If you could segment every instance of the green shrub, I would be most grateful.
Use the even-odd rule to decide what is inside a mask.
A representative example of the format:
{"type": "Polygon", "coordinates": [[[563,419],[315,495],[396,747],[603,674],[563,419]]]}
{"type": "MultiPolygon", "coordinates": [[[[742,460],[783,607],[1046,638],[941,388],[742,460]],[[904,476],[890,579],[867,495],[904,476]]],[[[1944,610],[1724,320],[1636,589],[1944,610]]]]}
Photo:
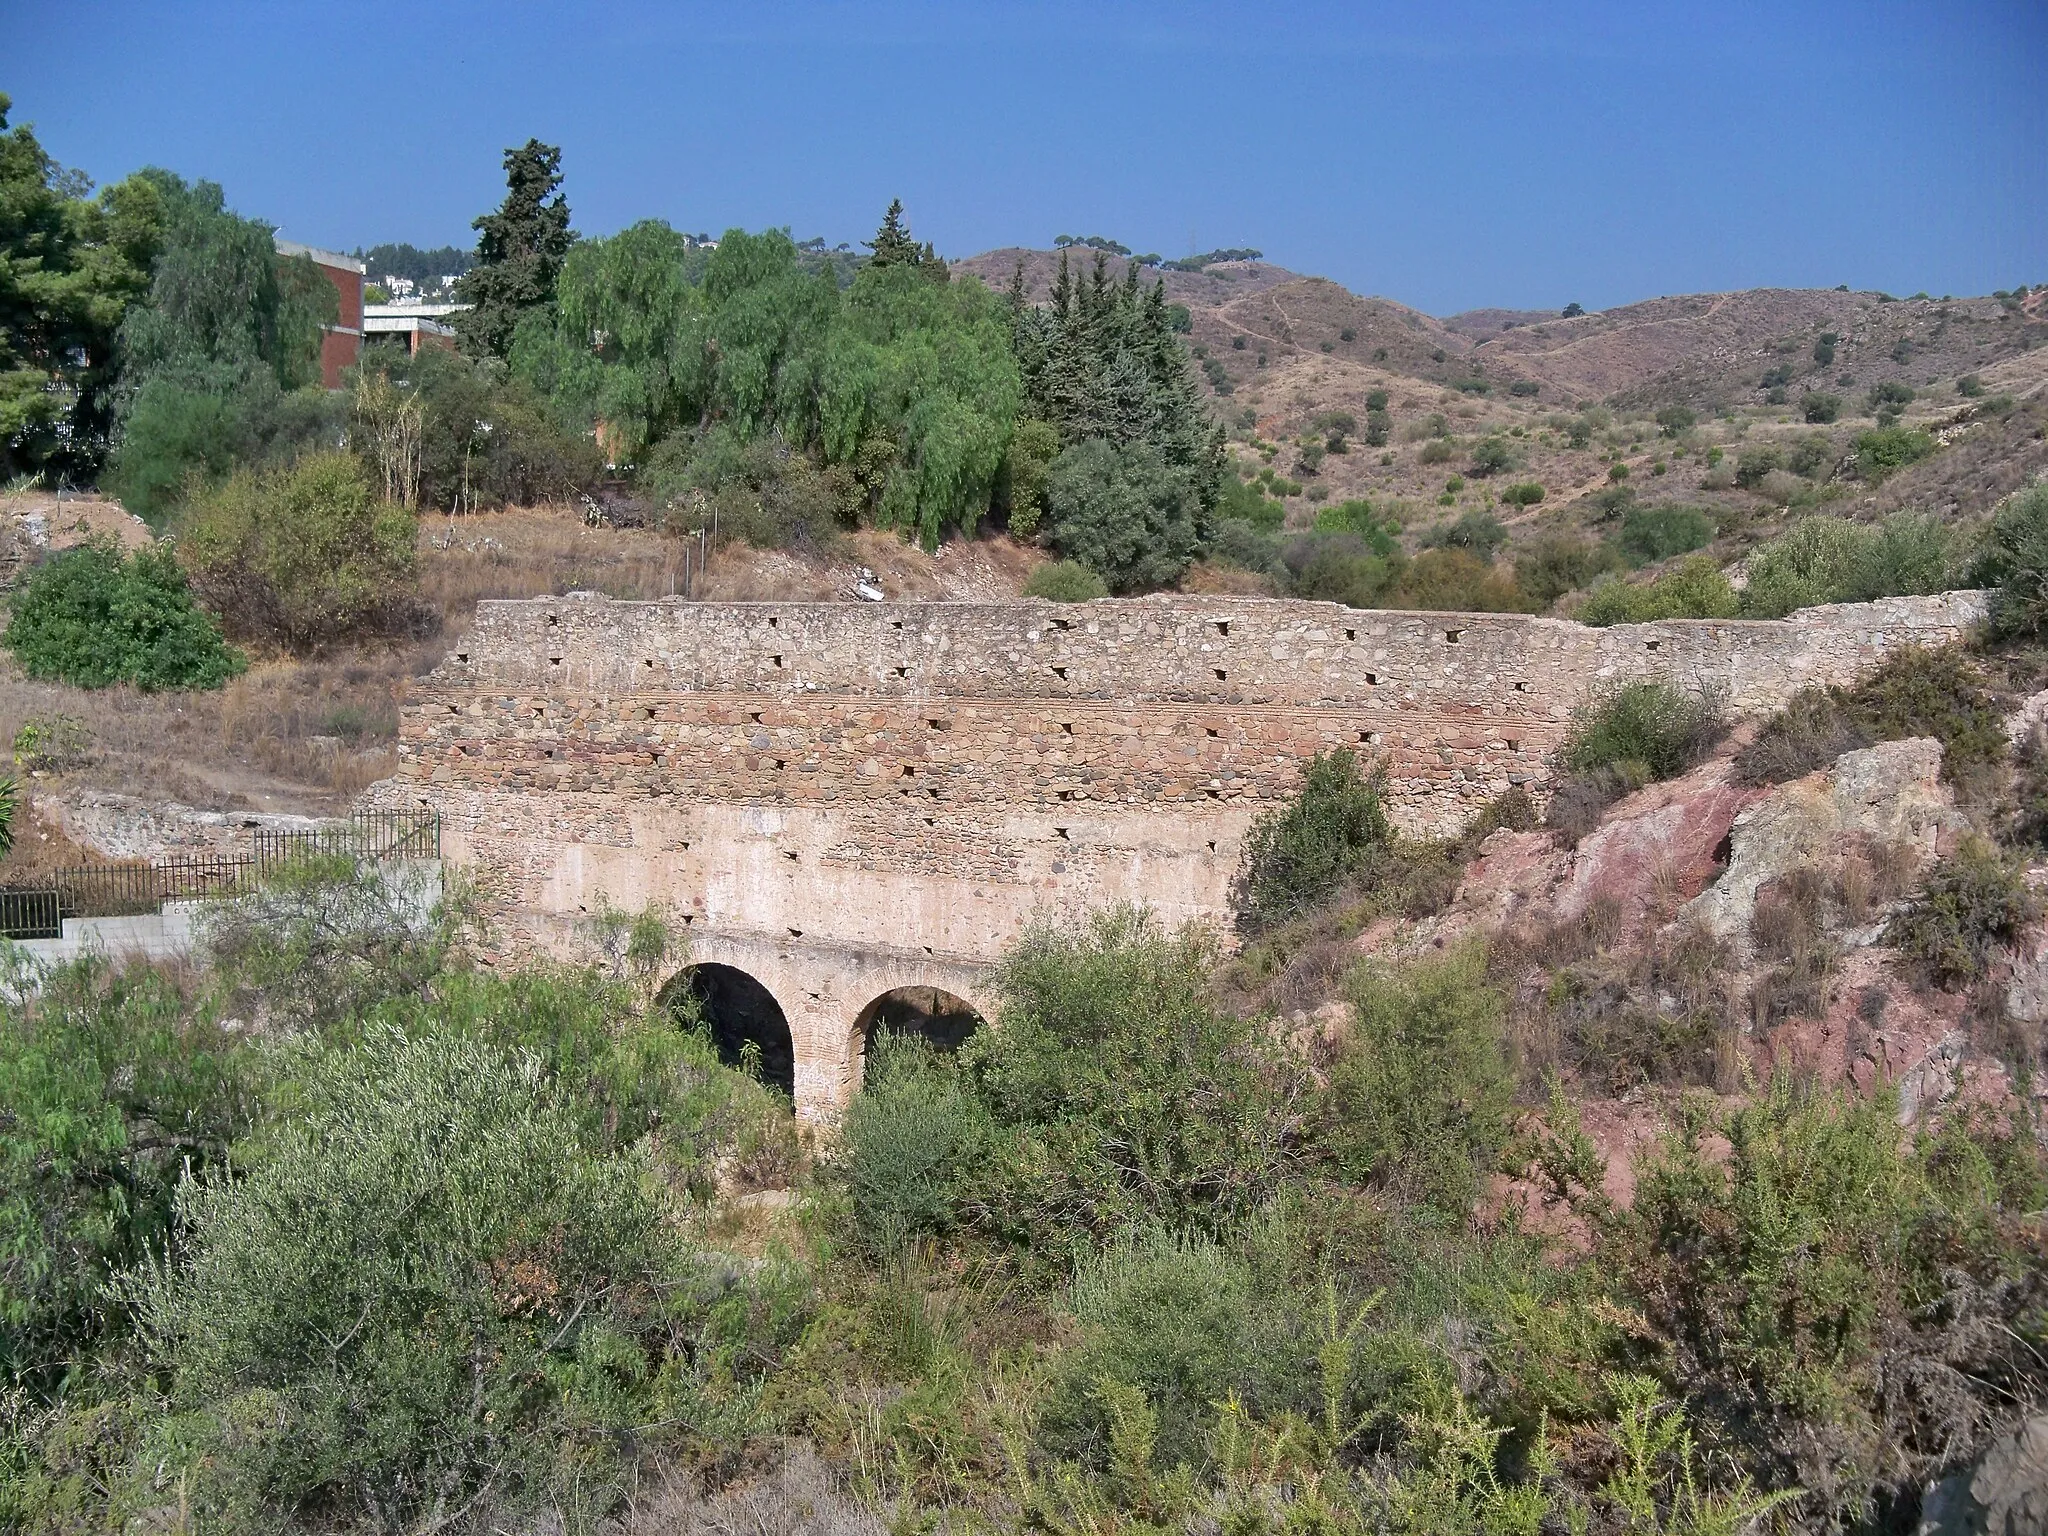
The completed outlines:
{"type": "Polygon", "coordinates": [[[1936,445],[1932,437],[1924,431],[1899,427],[1882,427],[1856,435],[1852,442],[1862,479],[1874,484],[1900,469],[1927,457],[1935,451],[1936,445]]]}
{"type": "Polygon", "coordinates": [[[160,528],[192,489],[226,476],[239,466],[277,464],[336,441],[342,434],[342,398],[317,388],[284,390],[262,369],[235,378],[232,371],[202,369],[192,376],[164,374],[149,378],[135,394],[103,483],[133,513],[160,528]]]}
{"type": "Polygon", "coordinates": [[[1738,768],[1749,783],[1783,782],[1827,765],[1840,753],[1883,741],[1930,737],[1942,744],[1944,777],[1963,783],[1980,782],[2003,763],[2008,751],[2003,708],[1979,666],[1961,649],[1908,646],[1896,649],[1851,688],[1805,689],[1764,724],[1755,742],[1738,756],[1738,768]]]}
{"type": "Polygon", "coordinates": [[[1750,580],[1742,599],[1742,611],[1748,617],[1779,618],[1800,608],[1840,600],[1840,594],[1859,586],[1862,566],[1875,530],[1842,517],[1816,516],[1801,519],[1787,533],[1755,550],[1749,561],[1750,580]]]}
{"type": "Polygon", "coordinates": [[[1878,525],[1876,539],[1867,545],[1856,579],[1842,601],[1870,601],[1881,597],[1935,594],[1949,588],[1955,577],[1957,542],[1951,527],[1937,516],[1897,512],[1878,525]]]}
{"type": "Polygon", "coordinates": [[[1469,550],[1461,548],[1427,549],[1406,565],[1386,605],[1423,611],[1456,612],[1524,612],[1531,607],[1529,600],[1515,585],[1512,573],[1500,571],[1469,550]]]}
{"type": "Polygon", "coordinates": [[[849,1104],[843,1128],[843,1157],[856,1220],[867,1239],[881,1252],[894,1252],[912,1238],[947,1233],[958,1221],[967,1178],[987,1143],[987,1125],[958,1063],[914,1036],[882,1035],[870,1047],[862,1089],[849,1104]]]}
{"type": "Polygon", "coordinates": [[[261,477],[245,472],[189,503],[181,518],[181,554],[200,596],[239,633],[269,639],[302,651],[364,634],[401,629],[411,622],[417,523],[410,511],[378,501],[354,456],[327,452],[307,458],[286,472],[261,477]]]}
{"type": "Polygon", "coordinates": [[[424,876],[366,866],[348,855],[296,860],[270,872],[259,889],[207,912],[200,926],[205,959],[213,972],[216,994],[242,1015],[275,1030],[329,1029],[361,1017],[390,1000],[424,995],[472,919],[465,886],[450,880],[436,901],[424,876]]]}
{"type": "Polygon", "coordinates": [[[1783,467],[1783,454],[1776,444],[1765,444],[1743,450],[1738,457],[1734,483],[1746,489],[1756,489],[1769,474],[1783,467]]]}
{"type": "Polygon", "coordinates": [[[1609,574],[1596,580],[1576,616],[1583,623],[1595,626],[1686,618],[1722,618],[1735,616],[1739,608],[1738,597],[1725,574],[1710,556],[1695,554],[1655,580],[1645,584],[1631,584],[1609,574]]]}
{"type": "Polygon", "coordinates": [[[1720,713],[1706,700],[1659,681],[1640,681],[1618,685],[1579,709],[1558,755],[1561,766],[1579,773],[1632,763],[1641,764],[1653,780],[1679,775],[1704,759],[1723,730],[1720,713]]]}
{"type": "Polygon", "coordinates": [[[1871,745],[1869,730],[1843,691],[1810,686],[1797,692],[1784,707],[1766,719],[1754,739],[1735,756],[1738,776],[1743,782],[1755,785],[1785,783],[1832,764],[1841,754],[1871,745]]]}
{"type": "Polygon", "coordinates": [[[1531,380],[1517,380],[1510,384],[1509,391],[1510,395],[1521,398],[1532,398],[1538,395],[1541,387],[1538,382],[1531,380]]]}
{"type": "Polygon", "coordinates": [[[1082,602],[1107,597],[1108,589],[1101,576],[1081,563],[1068,559],[1041,565],[1032,571],[1023,586],[1023,595],[1064,603],[1082,602]]]}
{"type": "MultiPolygon", "coordinates": [[[[905,483],[895,473],[900,447],[893,439],[877,434],[863,440],[851,462],[821,471],[808,456],[771,432],[747,438],[722,421],[699,434],[677,433],[654,446],[641,470],[640,483],[653,501],[676,509],[676,515],[689,526],[717,525],[721,536],[757,547],[822,552],[833,548],[843,526],[879,523],[898,509],[882,506],[887,488],[905,483]]],[[[1045,475],[1045,467],[1024,456],[1009,460],[1012,495],[1017,494],[1020,474],[1026,486],[1045,475]]]]}
{"type": "Polygon", "coordinates": [[[1330,601],[1361,608],[1379,606],[1399,578],[1405,564],[1399,550],[1384,529],[1368,534],[1318,531],[1289,541],[1281,555],[1284,570],[1290,575],[1293,594],[1306,599],[1330,601]]]}
{"type": "Polygon", "coordinates": [[[1880,597],[1925,594],[1944,590],[1952,569],[1952,540],[1948,529],[1938,519],[1898,513],[1877,527],[1826,515],[1803,518],[1784,535],[1759,547],[1750,558],[1750,582],[1741,599],[1745,617],[1777,618],[1804,607],[1827,603],[1870,601],[1880,597]]]}
{"type": "Polygon", "coordinates": [[[2008,748],[2001,705],[1982,672],[1962,649],[1907,646],[1893,652],[1849,692],[1848,699],[1877,741],[1932,736],[1943,746],[1945,771],[1951,774],[1968,765],[2002,762],[2008,748]]]}
{"type": "Polygon", "coordinates": [[[1193,475],[1167,463],[1153,447],[1142,443],[1121,449],[1099,439],[1068,447],[1053,464],[1047,483],[1047,536],[1061,555],[1095,570],[1115,593],[1140,591],[1173,583],[1200,552],[1208,535],[1208,519],[1193,475]]]}
{"type": "Polygon", "coordinates": [[[1472,946],[1392,970],[1363,964],[1348,979],[1345,990],[1353,1024],[1332,1067],[1318,1138],[1346,1178],[1398,1183],[1408,1196],[1445,1210],[1463,1213],[1506,1140],[1513,1112],[1513,1084],[1503,1046],[1504,999],[1487,981],[1484,950],[1472,946]]]}
{"type": "Polygon", "coordinates": [[[1430,548],[1446,548],[1467,550],[1483,562],[1489,562],[1508,538],[1507,530],[1493,513],[1478,508],[1468,510],[1455,520],[1429,529],[1422,536],[1423,546],[1430,548]]]}
{"type": "Polygon", "coordinates": [[[1616,542],[1621,553],[1634,564],[1648,564],[1704,547],[1714,537],[1716,525],[1711,516],[1697,509],[1680,506],[1635,507],[1625,514],[1616,542]]]}
{"type": "MultiPolygon", "coordinates": [[[[146,967],[117,972],[97,957],[57,969],[19,1004],[10,1004],[0,1034],[0,1267],[0,1378],[38,1395],[55,1393],[128,1319],[107,1301],[113,1275],[173,1241],[173,1197],[185,1169],[200,1173],[220,1163],[251,1110],[258,1073],[243,1040],[209,1021],[191,1018],[171,978],[146,967]]],[[[5,1473],[0,1471],[0,1508],[4,1508],[5,1473]]]]}
{"type": "Polygon", "coordinates": [[[1690,409],[1676,404],[1659,409],[1655,418],[1663,434],[1670,437],[1675,437],[1695,426],[1697,421],[1696,414],[1690,409]]]}
{"type": "Polygon", "coordinates": [[[1524,547],[1514,563],[1516,584],[1535,604],[1546,607],[1567,593],[1589,585],[1596,577],[1613,571],[1621,561],[1611,546],[1568,533],[1553,532],[1540,535],[1524,547]]]}
{"type": "Polygon", "coordinates": [[[32,772],[65,772],[85,765],[92,759],[94,742],[90,730],[77,717],[61,713],[30,715],[18,729],[12,744],[16,767],[32,772]]]}
{"type": "MultiPolygon", "coordinates": [[[[1017,539],[1029,539],[1036,533],[1043,516],[1046,477],[1061,448],[1057,428],[1046,422],[1029,418],[1016,422],[1006,460],[1007,478],[1008,531],[1017,539]]],[[[1227,484],[1233,488],[1241,483],[1232,478],[1227,484]]]]}
{"type": "Polygon", "coordinates": [[[1984,979],[1996,957],[2015,949],[2027,927],[2041,916],[2041,905],[2028,884],[2024,870],[1981,839],[1970,838],[1933,868],[1922,891],[1889,919],[1884,938],[1934,985],[1949,988],[1972,985],[1984,979]]]}
{"type": "Polygon", "coordinates": [[[1841,404],[1839,396],[1821,392],[1810,392],[1802,397],[1801,405],[1802,419],[1809,424],[1825,424],[1834,422],[1839,416],[1841,404]]]}
{"type": "Polygon", "coordinates": [[[1288,573],[1282,561],[1282,543],[1276,531],[1263,530],[1241,519],[1227,518],[1220,520],[1209,554],[1215,560],[1282,581],[1287,579],[1288,573]]]}
{"type": "MultiPolygon", "coordinates": [[[[566,429],[542,397],[523,378],[460,351],[428,346],[409,358],[400,347],[374,344],[364,348],[349,401],[348,441],[386,497],[415,509],[474,510],[480,507],[564,500],[597,481],[605,472],[604,455],[592,433],[566,429]]],[[[646,400],[617,396],[617,427],[646,410],[646,400]]],[[[648,462],[637,442],[630,451],[635,459],[648,462]]]]}
{"type": "Polygon", "coordinates": [[[508,1493],[541,1480],[570,1446],[603,1468],[618,1433],[671,1412],[681,1396],[663,1370],[700,1371],[668,1356],[667,1290],[688,1276],[641,1161],[592,1152],[532,1061],[475,1042],[378,1032],[354,1048],[317,1052],[307,1061],[302,1111],[272,1128],[238,1179],[210,1176],[185,1184],[177,1200],[190,1254],[140,1271],[130,1289],[155,1368],[167,1374],[173,1416],[158,1450],[203,1525],[249,1529],[265,1509],[286,1512],[315,1502],[369,1521],[417,1523],[495,1483],[508,1493]]]}
{"type": "Polygon", "coordinates": [[[2011,809],[2002,838],[2021,847],[2048,848],[2048,736],[2037,726],[2014,750],[2014,778],[2011,809]]]}
{"type": "Polygon", "coordinates": [[[1154,1223],[1181,1232],[1224,1230],[1276,1196],[1295,1157],[1288,1133],[1304,1083],[1301,1065],[1275,1043],[1264,1021],[1240,1019],[1220,1008],[1213,992],[1218,953],[1212,938],[1192,928],[1168,935],[1136,908],[1102,911],[1074,929],[1034,928],[1013,946],[998,971],[999,1009],[993,1028],[976,1032],[959,1051],[991,1128],[989,1149],[976,1180],[971,1212],[977,1225],[1055,1258],[1121,1230],[1154,1223]]]}
{"type": "Polygon", "coordinates": [[[2038,1391],[2039,1363],[2006,1331],[2039,1302],[2038,1255],[2020,1217],[2041,1201],[2040,1153],[1962,1111],[1941,1130],[1902,1137],[1893,1094],[1802,1088],[1780,1075],[1759,1096],[1722,1114],[1696,1113],[1639,1167],[1634,1202],[1605,1228],[1595,1259],[1670,1352],[1665,1369],[1701,1414],[1705,1433],[1775,1486],[1814,1489],[1791,1512],[1794,1529],[1854,1529],[1949,1464],[1951,1437],[1964,1423],[1988,1427],[2001,1413],[1990,1405],[2007,1390],[2038,1391]],[[1899,1379],[1953,1381],[1958,1395],[1894,1392],[1899,1379]]]}
{"type": "Polygon", "coordinates": [[[244,668],[243,658],[224,644],[215,623],[194,605],[187,583],[168,546],[147,547],[125,557],[108,545],[85,545],[63,552],[31,571],[15,595],[5,640],[29,676],[54,679],[91,689],[128,681],[145,691],[217,688],[244,668]]]}
{"type": "Polygon", "coordinates": [[[1469,471],[1475,478],[1486,478],[1511,468],[1515,461],[1513,452],[1504,438],[1490,435],[1474,446],[1469,471]]]}
{"type": "Polygon", "coordinates": [[[1347,882],[1361,874],[1392,838],[1380,778],[1363,773],[1357,756],[1342,748],[1314,757],[1306,767],[1300,792],[1287,803],[1263,813],[1247,833],[1237,888],[1238,929],[1249,937],[1277,926],[1331,899],[1347,882]]]}
{"type": "Polygon", "coordinates": [[[1955,385],[1957,393],[1962,397],[1974,399],[1984,394],[1984,386],[1980,378],[1974,374],[1958,377],[1955,385]]]}
{"type": "Polygon", "coordinates": [[[1286,510],[1283,504],[1262,494],[1255,485],[1234,477],[1226,477],[1219,500],[1218,519],[1244,521],[1264,530],[1276,530],[1284,525],[1286,510]]]}
{"type": "Polygon", "coordinates": [[[1418,462],[1424,465],[1435,465],[1449,462],[1455,455],[1454,447],[1448,438],[1435,438],[1423,444],[1418,456],[1418,462]]]}
{"type": "Polygon", "coordinates": [[[1369,500],[1353,499],[1327,505],[1317,512],[1313,528],[1318,532],[1355,534],[1367,540],[1374,553],[1383,556],[1391,555],[1397,547],[1387,520],[1377,512],[1369,500]]]}
{"type": "Polygon", "coordinates": [[[2048,480],[2041,480],[2006,499],[1998,508],[1969,576],[1972,583],[1992,589],[1990,617],[1992,633],[2006,639],[2037,637],[2048,628],[2048,480]]]}
{"type": "Polygon", "coordinates": [[[1209,1239],[1148,1227],[1119,1239],[1077,1263],[1070,1293],[1081,1342],[1059,1359],[1045,1412],[1048,1443],[1057,1452],[1097,1467],[1132,1458],[1129,1445],[1113,1447],[1112,1437],[1141,1438],[1150,1465],[1161,1470],[1201,1462],[1219,1402],[1234,1396],[1254,1411],[1272,1411],[1289,1383],[1283,1354],[1271,1347],[1284,1332],[1285,1298],[1261,1292],[1248,1265],[1209,1239]]]}
{"type": "Polygon", "coordinates": [[[1524,482],[1508,486],[1501,494],[1501,499],[1505,504],[1519,506],[1531,506],[1539,504],[1544,500],[1545,492],[1543,485],[1532,482],[1524,482]]]}

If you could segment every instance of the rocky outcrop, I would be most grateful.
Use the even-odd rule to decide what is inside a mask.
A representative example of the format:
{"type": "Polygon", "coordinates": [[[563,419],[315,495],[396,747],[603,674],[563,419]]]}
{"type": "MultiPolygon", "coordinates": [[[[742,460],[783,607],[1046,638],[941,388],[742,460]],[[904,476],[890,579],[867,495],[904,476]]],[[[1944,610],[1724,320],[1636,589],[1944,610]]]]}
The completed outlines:
{"type": "Polygon", "coordinates": [[[1600,827],[1574,847],[1561,847],[1553,833],[1500,831],[1485,839],[1448,912],[1407,932],[1398,923],[1377,926],[1361,936],[1361,948],[1372,949],[1391,938],[1395,946],[1445,942],[1467,932],[1492,932],[1520,919],[1576,918],[1595,902],[1611,903],[1624,930],[1665,923],[1683,901],[1697,894],[1719,872],[1721,848],[1738,813],[1768,792],[1735,784],[1732,761],[1718,757],[1675,779],[1653,784],[1624,798],[1608,811],[1600,827]]]}
{"type": "Polygon", "coordinates": [[[1975,1464],[1931,1486],[1924,1497],[1922,1520],[1916,1536],[2048,1536],[2048,1415],[2036,1414],[1994,1443],[1975,1464]]]}
{"type": "Polygon", "coordinates": [[[1940,781],[1941,749],[1937,742],[1923,738],[1889,742],[1843,755],[1829,768],[1785,785],[1744,809],[1732,822],[1728,868],[1712,886],[1686,904],[1680,915],[1729,940],[1746,959],[1758,892],[1774,880],[1798,870],[1828,866],[1845,850],[1860,845],[1885,849],[1917,874],[1968,829],[1947,787],[1940,781]]]}
{"type": "Polygon", "coordinates": [[[329,820],[292,815],[208,812],[177,804],[94,790],[70,790],[61,801],[53,796],[37,796],[34,809],[75,844],[112,859],[155,859],[246,854],[252,831],[308,831],[333,824],[329,820]]]}

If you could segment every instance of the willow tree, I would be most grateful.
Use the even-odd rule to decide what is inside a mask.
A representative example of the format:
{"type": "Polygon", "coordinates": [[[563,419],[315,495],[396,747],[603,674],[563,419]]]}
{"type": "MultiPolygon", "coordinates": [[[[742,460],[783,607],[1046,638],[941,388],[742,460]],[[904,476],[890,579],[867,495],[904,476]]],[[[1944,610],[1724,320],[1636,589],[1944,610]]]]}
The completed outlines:
{"type": "Polygon", "coordinates": [[[685,238],[662,221],[643,221],[613,237],[580,243],[569,252],[558,280],[554,313],[538,312],[519,325],[512,348],[513,369],[588,423],[605,422],[613,450],[626,460],[637,460],[647,447],[681,428],[695,426],[705,407],[711,375],[705,295],[689,278],[685,238]]]}
{"type": "Polygon", "coordinates": [[[615,454],[639,462],[689,463],[698,479],[713,472],[727,446],[771,438],[820,467],[843,466],[847,513],[905,530],[931,546],[950,528],[971,528],[991,509],[1024,388],[1010,346],[1010,319],[1002,304],[977,281],[942,282],[925,262],[869,262],[843,294],[829,272],[809,270],[786,231],[728,231],[700,270],[682,235],[655,221],[575,249],[565,264],[552,313],[523,322],[513,350],[514,367],[585,424],[604,423],[615,454]]]}
{"type": "Polygon", "coordinates": [[[725,233],[705,270],[704,293],[708,309],[707,340],[712,352],[711,409],[744,439],[777,427],[793,446],[806,446],[813,434],[819,364],[818,353],[840,304],[840,292],[829,274],[806,272],[793,239],[782,229],[753,234],[735,230],[725,233]]]}
{"type": "Polygon", "coordinates": [[[871,265],[862,271],[848,292],[825,349],[818,402],[822,444],[828,462],[853,463],[879,437],[893,445],[893,461],[884,482],[876,521],[914,533],[929,548],[948,527],[971,528],[989,509],[1022,397],[1022,385],[1009,344],[1008,319],[1000,302],[975,280],[939,285],[911,265],[871,265]]]}

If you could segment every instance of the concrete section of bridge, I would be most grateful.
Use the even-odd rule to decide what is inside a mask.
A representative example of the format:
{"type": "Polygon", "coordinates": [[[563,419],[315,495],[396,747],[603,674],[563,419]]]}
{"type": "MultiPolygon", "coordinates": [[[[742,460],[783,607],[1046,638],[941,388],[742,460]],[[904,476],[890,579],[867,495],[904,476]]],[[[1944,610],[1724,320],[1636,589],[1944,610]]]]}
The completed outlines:
{"type": "Polygon", "coordinates": [[[1540,794],[1573,711],[1600,688],[1635,677],[1663,676],[1748,712],[1774,707],[1806,683],[1847,681],[1896,644],[1952,642],[1982,616],[1979,594],[1811,610],[1785,622],[1685,621],[1599,630],[1527,616],[1362,612],[1320,603],[1186,596],[1070,605],[620,603],[589,596],[482,603],[471,634],[414,692],[403,713],[400,774],[372,791],[372,803],[439,810],[447,859],[474,868],[515,945],[568,952],[580,917],[600,905],[665,904],[687,924],[695,961],[751,976],[773,999],[787,1025],[790,1085],[801,1112],[830,1113],[859,1085],[863,1021],[884,994],[934,987],[987,1017],[990,966],[1028,925],[1120,900],[1146,903],[1166,921],[1225,921],[1245,834],[1258,814],[1291,792],[1305,758],[1338,745],[1360,750],[1384,767],[1396,819],[1411,831],[1447,831],[1514,784],[1540,794]]]}

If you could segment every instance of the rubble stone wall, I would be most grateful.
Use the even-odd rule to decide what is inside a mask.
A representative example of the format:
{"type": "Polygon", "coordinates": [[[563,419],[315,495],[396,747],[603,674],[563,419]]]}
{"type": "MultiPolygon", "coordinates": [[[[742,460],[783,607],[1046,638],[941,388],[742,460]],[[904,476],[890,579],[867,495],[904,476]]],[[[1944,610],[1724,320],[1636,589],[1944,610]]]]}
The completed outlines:
{"type": "Polygon", "coordinates": [[[627,907],[659,900],[686,915],[700,942],[774,947],[782,1004],[797,1041],[799,1102],[816,1109],[838,1102],[858,1077],[849,1016],[871,1000],[837,995],[851,956],[888,959],[889,974],[986,965],[1032,919],[1118,900],[1144,901],[1169,921],[1223,918],[1244,835],[1258,812],[1290,793],[1308,756],[1347,745],[1385,764],[1395,817],[1410,832],[1449,832],[1511,785],[1541,792],[1574,710],[1603,688],[1633,677],[1666,677],[1746,713],[1773,708],[1806,683],[1847,682],[1896,645],[1953,642],[1983,617],[1980,593],[1807,610],[1785,622],[1681,621],[1600,629],[1531,616],[1358,611],[1324,603],[1188,595],[1070,605],[615,602],[591,595],[483,603],[463,644],[415,688],[403,716],[400,775],[373,793],[378,803],[439,809],[449,856],[478,866],[522,942],[561,947],[571,921],[603,897],[627,907]]]}

